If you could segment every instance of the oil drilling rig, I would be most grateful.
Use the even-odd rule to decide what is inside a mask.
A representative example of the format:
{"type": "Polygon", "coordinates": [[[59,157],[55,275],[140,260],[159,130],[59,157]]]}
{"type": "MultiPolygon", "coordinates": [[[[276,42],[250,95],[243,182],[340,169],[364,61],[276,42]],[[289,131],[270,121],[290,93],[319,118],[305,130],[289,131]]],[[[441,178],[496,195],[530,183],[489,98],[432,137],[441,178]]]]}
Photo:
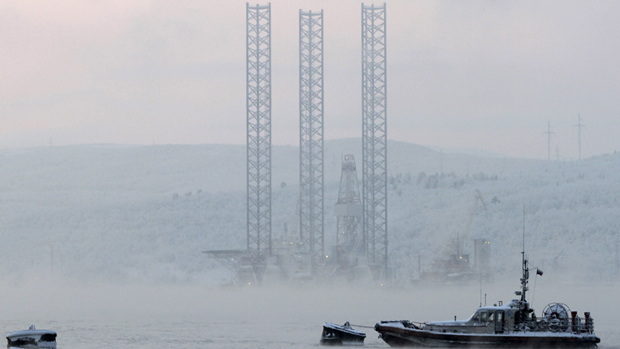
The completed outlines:
{"type": "Polygon", "coordinates": [[[359,270],[365,266],[365,241],[361,227],[363,214],[356,168],[355,160],[353,155],[349,154],[343,156],[342,167],[338,199],[334,209],[334,214],[337,219],[336,252],[336,267],[333,272],[337,275],[346,275],[349,280],[359,278],[363,272],[359,270]]]}
{"type": "MultiPolygon", "coordinates": [[[[324,171],[323,126],[324,122],[323,57],[323,11],[299,11],[300,183],[299,218],[299,242],[277,241],[272,236],[271,80],[271,5],[246,5],[246,35],[247,217],[247,250],[204,251],[212,257],[221,260],[234,271],[241,282],[260,283],[276,264],[284,275],[307,275],[311,278],[324,273],[324,267],[334,267],[326,261],[324,237],[324,171]],[[303,265],[291,269],[281,265],[303,265]],[[284,264],[283,260],[302,260],[284,264]]],[[[387,186],[387,134],[386,3],[381,6],[361,4],[362,44],[362,192],[360,196],[354,157],[345,154],[338,202],[335,209],[338,222],[336,272],[356,275],[358,266],[364,265],[375,281],[384,280],[388,277],[387,186]]]]}

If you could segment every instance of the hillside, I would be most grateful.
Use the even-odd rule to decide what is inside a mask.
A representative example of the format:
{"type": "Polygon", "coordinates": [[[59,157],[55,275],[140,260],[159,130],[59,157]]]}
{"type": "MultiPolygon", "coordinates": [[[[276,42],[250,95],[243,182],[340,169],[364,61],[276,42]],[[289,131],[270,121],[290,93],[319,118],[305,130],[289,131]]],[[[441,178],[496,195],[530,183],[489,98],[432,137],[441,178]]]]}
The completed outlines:
{"type": "MultiPolygon", "coordinates": [[[[3,245],[0,261],[0,274],[3,279],[18,280],[31,273],[53,273],[54,277],[81,282],[87,280],[163,282],[178,283],[211,283],[222,277],[218,263],[200,252],[207,249],[245,249],[245,147],[230,145],[161,145],[145,146],[78,145],[0,151],[0,229],[3,245]]],[[[602,279],[614,274],[619,231],[620,154],[613,154],[572,162],[553,162],[450,153],[402,142],[389,142],[389,239],[391,264],[400,280],[407,280],[417,273],[419,255],[424,269],[437,257],[447,253],[450,242],[458,234],[491,240],[495,271],[501,272],[518,264],[525,206],[526,243],[532,262],[543,269],[602,279]],[[476,199],[477,189],[482,195],[486,208],[476,199]]],[[[294,226],[298,179],[298,147],[274,146],[273,151],[273,234],[282,234],[284,225],[294,226]]],[[[360,139],[346,139],[325,142],[326,198],[326,241],[328,245],[335,242],[335,221],[330,210],[337,196],[341,155],[353,153],[361,170],[360,139]]]]}

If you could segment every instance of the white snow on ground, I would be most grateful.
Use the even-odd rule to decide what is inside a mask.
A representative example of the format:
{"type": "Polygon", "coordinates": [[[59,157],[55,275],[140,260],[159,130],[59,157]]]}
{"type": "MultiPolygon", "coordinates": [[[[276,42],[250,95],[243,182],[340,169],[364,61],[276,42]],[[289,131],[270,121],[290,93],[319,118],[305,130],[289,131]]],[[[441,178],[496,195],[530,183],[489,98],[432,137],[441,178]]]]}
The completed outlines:
{"type": "MultiPolygon", "coordinates": [[[[224,274],[219,263],[206,257],[201,251],[213,249],[242,249],[246,248],[245,145],[159,145],[147,146],[81,145],[0,151],[0,230],[2,238],[0,273],[1,279],[18,281],[38,272],[69,280],[139,281],[165,283],[218,283],[224,274]]],[[[424,269],[430,267],[432,260],[450,252],[450,243],[458,234],[473,238],[484,237],[492,242],[493,269],[498,273],[509,271],[518,277],[523,225],[523,206],[525,210],[526,247],[532,263],[545,271],[545,277],[552,272],[571,273],[575,278],[608,279],[615,271],[616,253],[620,230],[620,154],[615,153],[577,161],[526,160],[442,152],[403,142],[389,142],[389,244],[390,262],[399,281],[404,283],[417,276],[419,255],[424,269]],[[477,198],[477,189],[482,194],[484,205],[477,198]]],[[[273,237],[281,236],[285,222],[293,230],[299,179],[298,147],[274,146],[273,151],[273,237]]],[[[335,220],[331,212],[337,196],[341,156],[349,152],[355,154],[361,182],[361,144],[359,138],[325,142],[325,169],[326,245],[335,244],[335,220]]]]}

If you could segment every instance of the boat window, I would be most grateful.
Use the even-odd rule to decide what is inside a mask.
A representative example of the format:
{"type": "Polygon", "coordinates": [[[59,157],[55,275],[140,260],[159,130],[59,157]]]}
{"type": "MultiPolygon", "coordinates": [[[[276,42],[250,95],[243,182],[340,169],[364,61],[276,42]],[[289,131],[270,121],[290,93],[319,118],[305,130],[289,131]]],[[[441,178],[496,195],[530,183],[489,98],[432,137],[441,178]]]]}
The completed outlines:
{"type": "Polygon", "coordinates": [[[474,321],[474,322],[478,322],[479,320],[479,313],[477,312],[475,312],[471,317],[470,319],[474,321]]]}
{"type": "Polygon", "coordinates": [[[486,323],[488,320],[488,314],[485,312],[481,312],[480,315],[480,322],[482,323],[486,323]]]}
{"type": "Polygon", "coordinates": [[[488,320],[489,322],[493,322],[494,320],[494,312],[490,312],[489,315],[488,320]]]}
{"type": "Polygon", "coordinates": [[[48,342],[52,342],[56,340],[56,334],[54,333],[46,333],[41,336],[40,341],[48,342]]]}

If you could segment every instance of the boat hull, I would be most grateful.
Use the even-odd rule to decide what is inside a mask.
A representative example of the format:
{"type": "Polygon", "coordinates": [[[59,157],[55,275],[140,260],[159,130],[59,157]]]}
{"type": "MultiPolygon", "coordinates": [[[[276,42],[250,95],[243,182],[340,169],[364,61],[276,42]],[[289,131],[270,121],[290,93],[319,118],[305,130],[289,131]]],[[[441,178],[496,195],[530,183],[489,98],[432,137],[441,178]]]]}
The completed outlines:
{"type": "Polygon", "coordinates": [[[55,331],[45,330],[36,330],[33,325],[29,330],[18,331],[7,334],[7,348],[37,348],[56,349],[56,337],[57,335],[55,331]]]}
{"type": "Polygon", "coordinates": [[[462,347],[466,346],[483,347],[498,347],[517,348],[521,347],[534,348],[595,347],[601,340],[594,335],[587,334],[581,335],[569,333],[550,333],[532,332],[505,334],[482,334],[446,333],[426,330],[419,328],[407,328],[400,322],[390,322],[376,323],[375,330],[380,333],[380,337],[389,345],[393,347],[462,347]]]}
{"type": "Polygon", "coordinates": [[[349,326],[345,326],[349,324],[348,323],[343,326],[338,325],[330,323],[325,323],[323,327],[323,331],[320,342],[321,345],[363,345],[366,334],[362,332],[354,330],[349,326]]]}

